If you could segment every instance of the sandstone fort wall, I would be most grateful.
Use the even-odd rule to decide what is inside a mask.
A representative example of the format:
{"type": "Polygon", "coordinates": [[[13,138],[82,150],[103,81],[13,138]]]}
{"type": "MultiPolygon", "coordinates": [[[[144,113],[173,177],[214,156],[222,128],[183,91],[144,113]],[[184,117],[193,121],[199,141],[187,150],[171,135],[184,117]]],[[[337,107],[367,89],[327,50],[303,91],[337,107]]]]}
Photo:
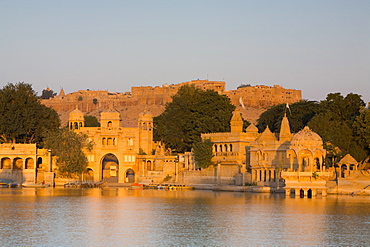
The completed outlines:
{"type": "Polygon", "coordinates": [[[287,89],[277,85],[272,86],[248,86],[239,88],[235,90],[226,90],[224,81],[194,80],[192,81],[169,85],[165,84],[161,86],[148,86],[132,87],[130,92],[120,93],[101,90],[97,91],[85,90],[81,90],[66,95],[62,89],[58,96],[46,100],[42,100],[42,103],[54,109],[61,115],[77,108],[85,113],[92,112],[100,109],[104,109],[112,107],[121,109],[137,107],[141,109],[145,108],[150,109],[158,108],[158,112],[164,109],[165,104],[172,101],[171,97],[176,94],[179,88],[186,84],[193,84],[197,87],[207,90],[207,89],[214,90],[221,94],[228,96],[233,104],[242,111],[244,117],[246,115],[241,106],[242,104],[247,108],[264,108],[275,105],[285,103],[291,104],[302,100],[301,90],[287,89]]]}

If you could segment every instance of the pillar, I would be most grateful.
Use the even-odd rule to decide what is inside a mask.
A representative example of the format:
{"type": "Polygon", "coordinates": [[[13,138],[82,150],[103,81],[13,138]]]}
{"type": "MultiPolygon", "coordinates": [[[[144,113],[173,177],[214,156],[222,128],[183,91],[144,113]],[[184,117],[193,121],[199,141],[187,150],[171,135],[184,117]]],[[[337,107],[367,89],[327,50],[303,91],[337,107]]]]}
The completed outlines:
{"type": "Polygon", "coordinates": [[[317,189],[311,189],[312,193],[312,197],[317,196],[317,189]]]}
{"type": "Polygon", "coordinates": [[[291,189],[289,188],[285,188],[285,194],[286,196],[290,196],[291,192],[291,189]]]}
{"type": "Polygon", "coordinates": [[[146,176],[145,175],[145,164],[146,162],[144,158],[142,161],[142,177],[146,176]]]}
{"type": "Polygon", "coordinates": [[[308,193],[308,189],[303,189],[304,195],[304,197],[307,197],[308,193]]]}
{"type": "Polygon", "coordinates": [[[52,172],[52,158],[51,151],[49,148],[48,153],[49,163],[49,167],[48,171],[51,172],[52,172]]]}
{"type": "Polygon", "coordinates": [[[217,184],[219,184],[220,186],[221,182],[221,165],[219,162],[217,165],[217,184]]]}
{"type": "Polygon", "coordinates": [[[178,161],[175,161],[175,182],[178,182],[178,171],[179,173],[178,165],[178,161]]]}
{"type": "Polygon", "coordinates": [[[293,171],[294,167],[293,168],[294,162],[294,158],[290,157],[289,159],[290,167],[290,171],[293,171]]]}
{"type": "Polygon", "coordinates": [[[298,188],[294,188],[294,189],[295,194],[294,192],[295,196],[296,197],[300,195],[300,189],[298,188]]]}
{"type": "Polygon", "coordinates": [[[327,196],[327,190],[326,189],[322,189],[322,194],[323,198],[325,196],[327,196]]]}

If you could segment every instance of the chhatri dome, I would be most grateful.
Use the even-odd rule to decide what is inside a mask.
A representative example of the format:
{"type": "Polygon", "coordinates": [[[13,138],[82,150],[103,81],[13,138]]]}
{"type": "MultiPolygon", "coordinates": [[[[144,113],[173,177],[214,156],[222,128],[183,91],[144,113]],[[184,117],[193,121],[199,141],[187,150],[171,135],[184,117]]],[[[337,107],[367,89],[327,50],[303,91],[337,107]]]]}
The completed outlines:
{"type": "Polygon", "coordinates": [[[153,121],[153,117],[154,117],[149,111],[145,110],[139,114],[138,119],[140,121],[153,121]]]}
{"type": "Polygon", "coordinates": [[[69,121],[84,121],[84,116],[83,112],[78,109],[78,107],[75,108],[77,109],[75,109],[69,113],[69,121]]]}
{"type": "Polygon", "coordinates": [[[322,146],[323,144],[322,138],[316,133],[311,130],[307,125],[303,130],[300,131],[295,134],[294,135],[291,140],[291,145],[296,146],[322,146]]]}

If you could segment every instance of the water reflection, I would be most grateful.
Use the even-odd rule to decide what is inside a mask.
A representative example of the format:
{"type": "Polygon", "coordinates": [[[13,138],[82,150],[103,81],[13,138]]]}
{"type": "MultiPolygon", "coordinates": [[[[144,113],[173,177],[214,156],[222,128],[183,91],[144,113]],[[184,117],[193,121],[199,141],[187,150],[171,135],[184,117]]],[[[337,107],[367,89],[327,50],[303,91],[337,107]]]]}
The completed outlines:
{"type": "Polygon", "coordinates": [[[2,216],[0,237],[0,241],[8,246],[128,246],[136,245],[141,246],[294,246],[306,245],[311,246],[369,245],[368,231],[370,222],[369,197],[359,197],[333,196],[309,199],[305,198],[286,198],[282,195],[202,191],[179,191],[131,190],[120,188],[95,189],[33,188],[21,188],[11,189],[0,189],[0,212],[2,216]]]}

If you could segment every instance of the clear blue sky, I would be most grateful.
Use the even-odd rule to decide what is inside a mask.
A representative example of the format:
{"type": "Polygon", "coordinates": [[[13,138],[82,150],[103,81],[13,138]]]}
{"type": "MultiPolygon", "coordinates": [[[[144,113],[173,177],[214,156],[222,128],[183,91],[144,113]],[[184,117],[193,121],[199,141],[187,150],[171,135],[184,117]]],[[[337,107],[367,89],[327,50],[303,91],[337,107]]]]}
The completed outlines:
{"type": "Polygon", "coordinates": [[[176,1],[172,0],[160,1],[150,0],[120,1],[66,0],[54,1],[50,0],[38,1],[0,0],[0,86],[21,81],[33,84],[34,89],[39,93],[48,86],[58,93],[62,86],[67,93],[83,89],[97,90],[101,89],[116,92],[127,92],[133,86],[172,84],[195,79],[225,80],[229,89],[235,89],[239,84],[264,85],[280,85],[286,88],[301,89],[305,99],[323,100],[329,92],[340,92],[344,95],[350,92],[361,94],[366,102],[370,102],[370,0],[306,0],[204,1],[198,0],[176,1]]]}

